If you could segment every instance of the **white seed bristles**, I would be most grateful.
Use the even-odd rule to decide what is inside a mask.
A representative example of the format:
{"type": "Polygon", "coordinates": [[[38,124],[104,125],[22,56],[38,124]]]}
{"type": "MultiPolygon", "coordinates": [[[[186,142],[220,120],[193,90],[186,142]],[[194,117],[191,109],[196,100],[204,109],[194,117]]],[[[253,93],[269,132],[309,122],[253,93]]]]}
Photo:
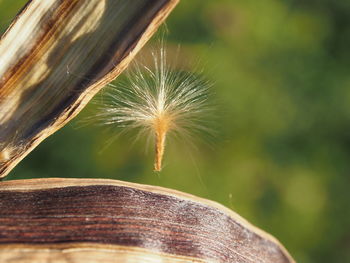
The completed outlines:
{"type": "Polygon", "coordinates": [[[152,135],[155,141],[155,152],[154,171],[160,171],[162,166],[162,162],[167,135],[171,132],[181,135],[184,133],[188,134],[206,128],[201,123],[203,114],[207,109],[208,83],[197,75],[188,72],[172,70],[167,64],[165,52],[162,47],[159,54],[153,54],[154,64],[154,69],[138,64],[134,66],[134,70],[128,76],[127,82],[115,87],[111,88],[105,92],[105,96],[99,106],[98,119],[104,124],[116,125],[118,127],[133,129],[135,128],[139,130],[139,135],[146,133],[148,137],[152,135]]]}

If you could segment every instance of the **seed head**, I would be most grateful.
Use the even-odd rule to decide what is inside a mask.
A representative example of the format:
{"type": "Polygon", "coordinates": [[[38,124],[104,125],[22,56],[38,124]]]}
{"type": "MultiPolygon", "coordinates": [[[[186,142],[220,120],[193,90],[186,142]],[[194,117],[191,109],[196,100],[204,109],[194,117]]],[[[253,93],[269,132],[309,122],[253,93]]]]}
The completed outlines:
{"type": "Polygon", "coordinates": [[[154,171],[161,171],[166,139],[169,133],[173,133],[179,135],[189,135],[196,131],[206,129],[205,125],[203,125],[207,108],[207,100],[209,84],[198,75],[184,71],[174,70],[167,64],[165,51],[162,47],[159,53],[152,53],[154,64],[152,68],[144,65],[136,64],[128,75],[127,81],[117,86],[113,86],[106,91],[104,97],[99,104],[97,117],[103,124],[112,125],[126,129],[139,129],[139,135],[153,136],[155,144],[155,152],[154,171]]]}

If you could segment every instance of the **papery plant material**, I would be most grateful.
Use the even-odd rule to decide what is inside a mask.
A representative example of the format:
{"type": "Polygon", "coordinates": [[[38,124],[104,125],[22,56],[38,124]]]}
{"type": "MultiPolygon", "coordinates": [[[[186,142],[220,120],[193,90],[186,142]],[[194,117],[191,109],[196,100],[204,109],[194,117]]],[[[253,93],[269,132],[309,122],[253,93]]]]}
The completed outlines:
{"type": "Polygon", "coordinates": [[[30,0],[0,40],[0,177],[4,177],[11,169],[45,138],[64,125],[75,116],[100,89],[121,73],[139,50],[176,5],[179,0],[60,0],[30,0]]]}
{"type": "Polygon", "coordinates": [[[127,81],[107,90],[104,90],[104,95],[98,104],[98,113],[91,119],[94,121],[99,121],[103,124],[118,128],[122,131],[135,129],[139,131],[138,137],[153,138],[155,146],[155,152],[154,171],[160,171],[162,167],[162,161],[165,148],[166,138],[169,133],[174,133],[179,137],[184,136],[189,137],[195,133],[202,130],[210,130],[206,125],[206,113],[211,110],[207,102],[209,83],[200,76],[196,74],[184,71],[175,70],[167,62],[165,50],[162,43],[159,51],[152,54],[154,63],[153,67],[140,64],[135,64],[134,69],[129,72],[127,81]]]}
{"type": "Polygon", "coordinates": [[[49,262],[54,263],[64,262],[75,263],[115,262],[122,263],[156,262],[175,263],[205,262],[218,263],[293,263],[293,260],[285,249],[276,239],[253,226],[234,212],[214,202],[169,189],[123,182],[114,180],[82,179],[36,179],[3,182],[0,186],[0,263],[20,262],[25,263],[49,262]]]}

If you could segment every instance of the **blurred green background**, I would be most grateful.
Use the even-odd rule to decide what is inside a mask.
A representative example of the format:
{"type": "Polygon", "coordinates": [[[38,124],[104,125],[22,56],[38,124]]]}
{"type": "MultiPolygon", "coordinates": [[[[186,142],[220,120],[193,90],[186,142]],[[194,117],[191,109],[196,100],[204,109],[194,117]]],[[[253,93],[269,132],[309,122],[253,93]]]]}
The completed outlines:
{"type": "MultiPolygon", "coordinates": [[[[212,127],[217,132],[209,144],[199,144],[197,152],[190,150],[183,144],[169,142],[165,158],[165,167],[161,173],[152,172],[153,153],[151,148],[146,152],[143,142],[133,145],[124,136],[120,137],[109,147],[101,152],[111,134],[93,125],[78,128],[77,120],[90,114],[86,109],[72,122],[46,140],[12,171],[6,180],[43,177],[88,177],[111,178],[172,188],[217,201],[234,210],[254,224],[276,236],[286,247],[298,262],[350,262],[350,42],[350,0],[286,0],[282,1],[274,0],[182,0],[167,21],[169,46],[181,45],[179,61],[186,66],[188,62],[199,64],[207,78],[214,83],[213,89],[217,118],[212,127]]],[[[21,0],[0,0],[0,27],[2,33],[25,1],[21,0]]]]}

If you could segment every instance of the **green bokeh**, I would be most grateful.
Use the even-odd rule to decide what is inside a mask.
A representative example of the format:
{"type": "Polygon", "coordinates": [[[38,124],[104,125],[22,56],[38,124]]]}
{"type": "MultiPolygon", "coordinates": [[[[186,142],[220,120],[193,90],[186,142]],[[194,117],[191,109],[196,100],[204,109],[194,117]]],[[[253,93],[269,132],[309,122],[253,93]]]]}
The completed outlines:
{"type": "MultiPolygon", "coordinates": [[[[192,63],[203,69],[205,75],[213,84],[213,102],[216,106],[216,117],[212,127],[216,132],[208,144],[200,143],[195,150],[187,148],[186,143],[169,141],[162,173],[152,173],[152,149],[145,150],[145,144],[141,141],[133,145],[127,135],[118,137],[108,148],[104,147],[113,134],[93,125],[80,127],[78,120],[91,115],[92,107],[82,112],[78,118],[47,139],[13,170],[7,179],[47,177],[78,177],[111,178],[172,188],[217,201],[231,208],[256,225],[277,237],[287,248],[298,262],[350,262],[350,14],[350,1],[316,0],[305,1],[299,0],[219,0],[183,0],[167,20],[168,35],[167,41],[171,51],[175,45],[181,45],[178,62],[185,67],[192,63]]],[[[4,31],[11,19],[25,1],[0,0],[0,32],[4,31]]]]}

